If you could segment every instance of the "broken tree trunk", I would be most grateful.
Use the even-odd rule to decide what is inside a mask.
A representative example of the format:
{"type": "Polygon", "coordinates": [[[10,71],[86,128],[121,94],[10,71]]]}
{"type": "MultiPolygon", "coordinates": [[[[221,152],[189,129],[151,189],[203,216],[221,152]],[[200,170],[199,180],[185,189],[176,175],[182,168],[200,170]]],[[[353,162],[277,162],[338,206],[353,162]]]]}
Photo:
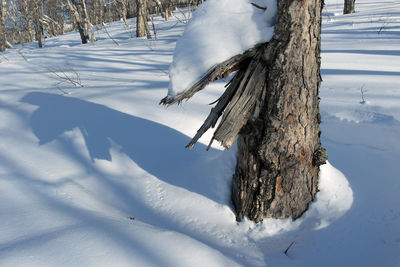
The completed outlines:
{"type": "Polygon", "coordinates": [[[278,4],[277,21],[273,38],[267,43],[249,50],[218,65],[209,71],[202,79],[191,88],[178,96],[164,98],[160,103],[167,104],[178,103],[202,89],[209,82],[219,78],[239,68],[225,91],[196,135],[188,145],[192,146],[208,128],[215,126],[219,117],[222,117],[211,141],[215,139],[228,149],[238,134],[238,149],[236,170],[233,176],[232,197],[238,221],[245,216],[257,222],[266,217],[283,218],[291,217],[295,219],[302,215],[317,193],[319,166],[326,161],[327,155],[320,142],[319,86],[321,81],[320,74],[320,37],[322,0],[301,1],[293,0],[280,0],[278,4]]]}

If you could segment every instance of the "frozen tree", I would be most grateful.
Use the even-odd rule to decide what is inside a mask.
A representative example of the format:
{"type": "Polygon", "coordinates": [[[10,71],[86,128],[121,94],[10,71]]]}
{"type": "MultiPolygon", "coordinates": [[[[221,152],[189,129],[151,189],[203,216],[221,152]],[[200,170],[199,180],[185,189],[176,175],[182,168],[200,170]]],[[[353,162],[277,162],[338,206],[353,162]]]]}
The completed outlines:
{"type": "MultiPolygon", "coordinates": [[[[321,82],[320,69],[321,19],[323,0],[277,0],[275,32],[270,41],[256,46],[219,64],[203,75],[201,79],[191,87],[177,95],[164,98],[161,103],[168,105],[181,102],[205,87],[207,83],[226,76],[232,72],[236,72],[202,126],[187,147],[193,146],[206,130],[215,126],[220,119],[211,141],[217,140],[226,148],[231,147],[236,137],[238,149],[236,167],[232,185],[232,200],[236,209],[237,221],[245,216],[257,222],[266,217],[283,218],[291,217],[295,219],[303,214],[318,191],[319,166],[326,162],[327,154],[320,141],[319,87],[321,82]]],[[[253,3],[254,8],[265,10],[270,7],[253,3]]]]}

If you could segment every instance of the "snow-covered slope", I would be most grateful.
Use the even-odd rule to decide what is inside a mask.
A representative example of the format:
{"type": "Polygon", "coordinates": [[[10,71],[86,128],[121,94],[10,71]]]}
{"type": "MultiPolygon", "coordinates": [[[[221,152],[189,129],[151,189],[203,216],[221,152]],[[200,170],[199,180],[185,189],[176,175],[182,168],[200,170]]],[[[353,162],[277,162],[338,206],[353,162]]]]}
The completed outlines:
{"type": "Polygon", "coordinates": [[[322,167],[321,192],[305,216],[295,221],[269,219],[258,225],[248,222],[236,223],[229,200],[229,183],[235,162],[234,151],[223,151],[216,145],[207,152],[205,146],[210,133],[192,150],[183,149],[209,112],[209,104],[220,95],[224,85],[223,81],[211,85],[184,105],[166,109],[158,104],[168,88],[168,71],[176,41],[183,33],[184,25],[174,20],[167,23],[157,18],[158,40],[130,38],[134,29],[126,29],[122,23],[109,24],[108,29],[120,46],[115,45],[102,30],[97,33],[98,43],[80,46],[78,32],[47,40],[45,49],[36,49],[34,44],[13,48],[0,56],[0,266],[398,266],[400,246],[400,167],[398,163],[400,156],[400,66],[398,45],[400,40],[400,4],[395,1],[376,2],[371,0],[356,1],[357,14],[341,16],[342,0],[328,0],[324,9],[321,101],[323,142],[328,151],[330,163],[343,173],[346,177],[329,164],[322,167]],[[286,255],[282,252],[294,241],[286,255]]]}

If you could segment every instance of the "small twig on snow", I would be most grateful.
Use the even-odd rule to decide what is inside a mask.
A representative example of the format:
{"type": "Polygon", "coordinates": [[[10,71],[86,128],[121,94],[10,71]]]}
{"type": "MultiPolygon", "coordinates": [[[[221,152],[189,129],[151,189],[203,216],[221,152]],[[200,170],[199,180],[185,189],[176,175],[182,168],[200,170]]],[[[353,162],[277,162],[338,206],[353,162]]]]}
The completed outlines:
{"type": "Polygon", "coordinates": [[[289,250],[293,245],[295,242],[296,241],[292,241],[289,246],[288,246],[284,252],[284,253],[286,256],[289,250]]]}
{"type": "Polygon", "coordinates": [[[253,5],[255,7],[265,11],[267,10],[267,7],[263,7],[256,4],[252,2],[251,5],[253,5]]]}
{"type": "Polygon", "coordinates": [[[105,25],[103,23],[103,29],[104,31],[113,42],[118,46],[119,46],[119,44],[110,34],[107,29],[105,25]]]}

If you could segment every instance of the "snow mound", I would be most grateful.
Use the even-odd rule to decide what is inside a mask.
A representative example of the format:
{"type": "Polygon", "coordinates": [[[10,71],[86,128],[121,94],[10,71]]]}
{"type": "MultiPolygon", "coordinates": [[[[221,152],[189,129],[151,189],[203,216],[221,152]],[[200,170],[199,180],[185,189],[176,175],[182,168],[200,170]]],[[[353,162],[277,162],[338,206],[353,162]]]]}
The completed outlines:
{"type": "Polygon", "coordinates": [[[169,74],[170,82],[168,92],[168,96],[172,98],[188,89],[206,73],[211,68],[215,65],[243,52],[259,43],[266,42],[270,40],[274,32],[274,26],[277,7],[276,0],[252,0],[251,2],[247,0],[210,0],[199,6],[194,13],[192,18],[186,28],[183,35],[177,42],[172,63],[170,67],[169,74]],[[252,5],[251,3],[267,8],[265,11],[252,5]]]}
{"type": "Polygon", "coordinates": [[[353,192],[345,176],[328,162],[320,167],[319,182],[319,191],[314,202],[310,206],[306,213],[300,218],[294,221],[289,218],[284,220],[268,218],[263,220],[263,222],[257,225],[252,222],[247,220],[244,224],[251,229],[249,234],[252,239],[257,240],[285,233],[290,231],[294,231],[298,229],[300,225],[305,225],[304,229],[316,230],[321,229],[326,227],[341,217],[351,208],[353,201],[353,192]]]}

